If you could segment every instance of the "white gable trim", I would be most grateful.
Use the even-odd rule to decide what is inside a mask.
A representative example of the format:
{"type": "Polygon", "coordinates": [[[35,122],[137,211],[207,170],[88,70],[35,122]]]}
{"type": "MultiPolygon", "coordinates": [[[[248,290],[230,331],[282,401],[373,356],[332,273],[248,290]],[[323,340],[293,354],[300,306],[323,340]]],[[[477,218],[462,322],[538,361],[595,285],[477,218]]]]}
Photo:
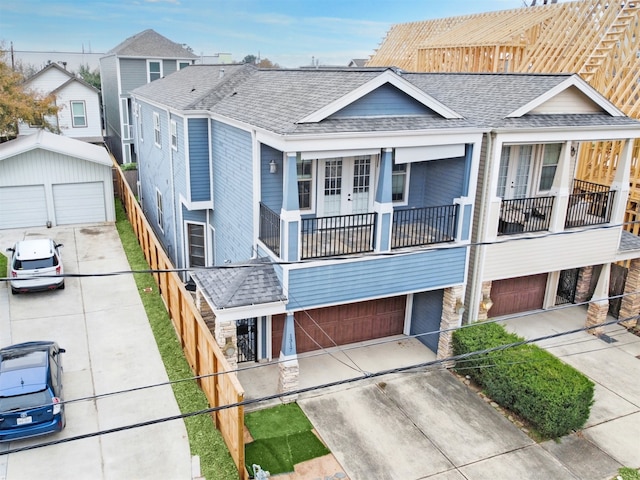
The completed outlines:
{"type": "Polygon", "coordinates": [[[430,96],[391,70],[386,70],[378,76],[344,96],[298,121],[298,123],[315,123],[323,120],[383,85],[389,83],[416,100],[445,118],[450,119],[459,119],[463,117],[430,96]]]}
{"type": "Polygon", "coordinates": [[[575,87],[602,109],[613,117],[624,116],[626,115],[580,77],[574,74],[542,95],[519,108],[507,116],[507,118],[517,118],[529,113],[571,86],[575,87]]]}

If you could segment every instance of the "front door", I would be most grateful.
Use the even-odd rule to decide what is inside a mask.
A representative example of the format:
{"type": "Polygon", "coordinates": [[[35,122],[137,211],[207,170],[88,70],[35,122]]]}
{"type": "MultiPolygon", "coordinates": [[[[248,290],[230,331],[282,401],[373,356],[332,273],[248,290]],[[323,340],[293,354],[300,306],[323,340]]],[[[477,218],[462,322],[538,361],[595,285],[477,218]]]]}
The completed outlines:
{"type": "Polygon", "coordinates": [[[372,204],[372,198],[370,194],[371,176],[371,156],[358,156],[354,157],[333,158],[321,160],[319,184],[321,188],[318,216],[336,216],[371,212],[372,204]]]}
{"type": "Polygon", "coordinates": [[[257,360],[257,318],[249,318],[236,321],[237,348],[238,362],[248,362],[257,360]]]}
{"type": "Polygon", "coordinates": [[[529,192],[529,183],[532,160],[533,145],[521,145],[517,146],[503,146],[499,171],[498,188],[498,195],[504,199],[518,199],[527,197],[529,192]]]}

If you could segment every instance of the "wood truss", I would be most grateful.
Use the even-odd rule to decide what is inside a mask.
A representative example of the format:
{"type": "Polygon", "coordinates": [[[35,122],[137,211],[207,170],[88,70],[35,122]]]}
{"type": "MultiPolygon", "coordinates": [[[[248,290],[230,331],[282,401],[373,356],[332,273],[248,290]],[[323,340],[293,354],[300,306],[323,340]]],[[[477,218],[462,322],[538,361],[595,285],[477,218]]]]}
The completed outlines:
{"type": "MultiPolygon", "coordinates": [[[[366,66],[395,66],[410,71],[449,72],[492,72],[577,73],[630,117],[640,119],[640,2],[625,0],[582,0],[563,3],[394,25],[380,46],[368,61],[366,66]]],[[[604,142],[581,146],[577,177],[584,180],[610,185],[613,179],[618,156],[622,147],[621,142],[604,142]]],[[[634,143],[630,196],[625,220],[630,223],[627,229],[640,234],[640,139],[634,143]]]]}

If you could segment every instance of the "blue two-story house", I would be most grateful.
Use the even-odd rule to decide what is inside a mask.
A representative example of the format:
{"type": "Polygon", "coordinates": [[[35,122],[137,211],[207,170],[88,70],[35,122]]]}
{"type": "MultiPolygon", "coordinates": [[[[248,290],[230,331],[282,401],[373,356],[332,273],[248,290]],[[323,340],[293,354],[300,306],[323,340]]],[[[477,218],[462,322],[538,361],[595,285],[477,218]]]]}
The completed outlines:
{"type": "Polygon", "coordinates": [[[133,91],[142,208],[177,267],[186,268],[197,287],[198,299],[214,313],[216,338],[232,362],[278,358],[295,360],[297,353],[395,335],[413,334],[434,351],[438,351],[439,330],[459,325],[461,316],[482,126],[465,118],[394,69],[334,70],[260,70],[250,65],[194,65],[133,91]]]}

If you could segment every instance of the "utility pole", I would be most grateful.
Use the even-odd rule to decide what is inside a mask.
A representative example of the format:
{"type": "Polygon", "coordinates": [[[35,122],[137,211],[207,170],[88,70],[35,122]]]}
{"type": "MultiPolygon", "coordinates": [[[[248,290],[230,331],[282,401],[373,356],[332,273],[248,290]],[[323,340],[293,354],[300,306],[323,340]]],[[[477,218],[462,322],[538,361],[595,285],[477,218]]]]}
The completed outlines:
{"type": "Polygon", "coordinates": [[[15,65],[14,52],[14,48],[12,40],[10,43],[10,47],[11,65],[12,71],[15,71],[15,65]]]}

